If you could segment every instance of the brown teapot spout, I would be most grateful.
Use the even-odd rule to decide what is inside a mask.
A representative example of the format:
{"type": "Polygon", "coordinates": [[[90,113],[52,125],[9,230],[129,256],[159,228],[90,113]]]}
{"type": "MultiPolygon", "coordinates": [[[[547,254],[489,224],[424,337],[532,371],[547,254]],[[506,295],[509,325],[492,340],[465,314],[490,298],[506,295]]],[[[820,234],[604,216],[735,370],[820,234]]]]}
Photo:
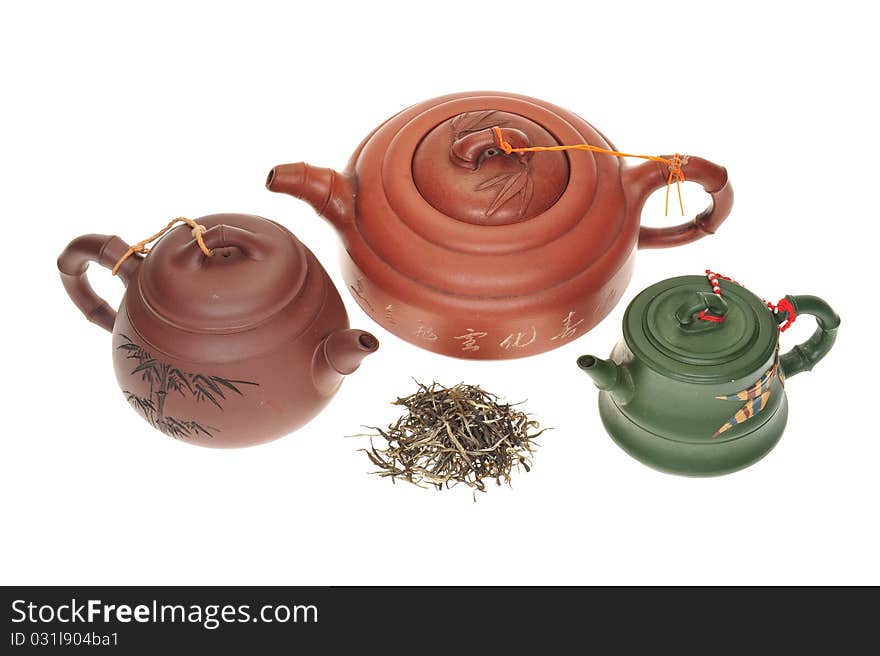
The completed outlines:
{"type": "Polygon", "coordinates": [[[379,345],[378,339],[368,332],[356,329],[344,329],[331,334],[323,341],[323,351],[329,365],[339,374],[346,375],[352,373],[357,369],[364,358],[378,349],[379,345]]]}
{"type": "Polygon", "coordinates": [[[315,354],[313,371],[315,382],[319,389],[327,393],[332,392],[341,381],[341,377],[352,373],[357,370],[364,358],[378,349],[379,345],[378,339],[368,332],[356,329],[342,329],[328,335],[318,346],[315,354]]]}
{"type": "Polygon", "coordinates": [[[305,201],[314,207],[318,214],[324,217],[338,229],[354,220],[355,212],[355,185],[350,177],[328,168],[313,167],[303,162],[275,166],[268,175],[266,185],[270,191],[285,193],[305,201]]]}

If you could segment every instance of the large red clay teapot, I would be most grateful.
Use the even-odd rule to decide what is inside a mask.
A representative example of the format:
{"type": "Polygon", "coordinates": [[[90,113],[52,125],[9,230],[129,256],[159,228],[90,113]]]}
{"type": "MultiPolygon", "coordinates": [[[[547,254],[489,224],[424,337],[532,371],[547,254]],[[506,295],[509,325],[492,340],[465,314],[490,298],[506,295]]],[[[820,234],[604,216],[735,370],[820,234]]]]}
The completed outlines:
{"type": "Polygon", "coordinates": [[[118,382],[130,404],[154,427],[171,436],[203,447],[238,447],[260,443],[285,435],[307,422],[323,408],[337,390],[344,376],[357,369],[362,359],[378,347],[378,341],[367,332],[351,329],[341,298],[321,265],[307,248],[282,226],[254,215],[219,214],[197,219],[192,230],[183,225],[171,229],[145,256],[133,252],[119,237],[91,234],[74,239],[57,259],[62,281],[70,297],[88,319],[113,333],[113,360],[118,382]],[[116,269],[127,289],[118,313],[94,293],[86,277],[89,261],[116,269]]]}
{"type": "Polygon", "coordinates": [[[639,227],[641,210],[650,193],[667,185],[671,167],[655,160],[626,166],[619,157],[588,151],[542,152],[505,152],[500,142],[516,148],[586,143],[613,151],[613,146],[601,133],[574,113],[530,97],[494,92],[458,93],[419,103],[390,118],[360,144],[343,173],[299,163],[276,166],[268,175],[267,188],[306,200],[339,231],[343,247],[343,273],[351,292],[364,310],[389,331],[426,349],[456,357],[492,359],[521,357],[552,349],[588,331],[615,306],[631,277],[635,249],[682,245],[714,232],[730,212],[733,194],[725,169],[699,157],[684,158],[681,170],[688,180],[699,182],[712,197],[712,205],[690,222],[666,228],[639,227]]]}

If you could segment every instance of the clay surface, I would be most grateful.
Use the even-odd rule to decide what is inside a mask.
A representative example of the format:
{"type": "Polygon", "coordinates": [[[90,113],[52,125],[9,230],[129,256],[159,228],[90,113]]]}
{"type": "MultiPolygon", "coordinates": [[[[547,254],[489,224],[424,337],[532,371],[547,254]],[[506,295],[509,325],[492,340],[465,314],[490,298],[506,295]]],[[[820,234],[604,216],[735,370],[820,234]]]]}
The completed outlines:
{"type": "Polygon", "coordinates": [[[712,197],[712,205],[690,222],[664,228],[639,228],[641,209],[649,194],[666,186],[670,167],[654,160],[631,165],[616,157],[581,151],[506,154],[498,148],[492,128],[500,127],[505,140],[515,147],[586,143],[613,150],[614,146],[602,134],[576,114],[541,100],[507,93],[479,92],[454,94],[419,103],[392,117],[366,138],[342,173],[301,163],[275,166],[266,182],[269,189],[305,199],[337,228],[342,241],[342,267],[350,291],[363,309],[387,330],[421,347],[450,356],[481,359],[522,357],[551,349],[584,334],[613,308],[629,282],[636,248],[667,247],[691,242],[715,231],[731,210],[732,191],[724,168],[697,157],[689,157],[683,168],[687,179],[701,183],[712,197]]]}
{"type": "Polygon", "coordinates": [[[113,362],[119,384],[130,405],[153,426],[167,435],[205,447],[242,447],[267,441],[294,431],[315,416],[333,396],[345,375],[354,371],[364,357],[378,348],[378,341],[367,332],[350,329],[347,315],[337,290],[311,252],[283,227],[259,216],[220,214],[196,219],[205,228],[204,241],[213,252],[209,257],[198,247],[189,226],[178,226],[166,234],[146,256],[132,255],[120,267],[119,276],[128,288],[117,313],[93,293],[85,272],[92,260],[110,269],[129,248],[118,236],[88,235],[73,240],[57,260],[62,280],[72,300],[90,320],[112,332],[113,362]]]}

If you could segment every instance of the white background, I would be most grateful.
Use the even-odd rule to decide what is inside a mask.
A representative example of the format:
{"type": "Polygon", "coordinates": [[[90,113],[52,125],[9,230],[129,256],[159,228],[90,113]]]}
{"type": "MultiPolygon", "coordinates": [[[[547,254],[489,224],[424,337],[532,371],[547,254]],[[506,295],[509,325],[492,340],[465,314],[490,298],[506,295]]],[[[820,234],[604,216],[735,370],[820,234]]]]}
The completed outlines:
{"type": "MultiPolygon", "coordinates": [[[[0,213],[3,229],[2,479],[0,483],[0,582],[24,584],[757,583],[880,583],[878,524],[877,244],[878,232],[877,46],[874,20],[855,3],[710,3],[704,2],[564,3],[544,2],[350,3],[174,3],[62,2],[4,3],[0,16],[0,213]],[[630,153],[695,153],[727,166],[737,194],[733,213],[717,235],[678,249],[640,252],[633,282],[615,311],[591,333],[552,353],[514,362],[462,362],[424,352],[383,332],[344,294],[353,325],[374,331],[383,345],[345,384],[329,408],[302,431],[268,445],[234,452],[196,448],[160,435],[133,413],[115,385],[109,334],[86,322],[64,294],[53,262],[69,239],[87,232],[114,233],[133,243],[177,216],[246,211],[281,221],[313,250],[342,290],[335,234],[307,205],[262,188],[272,164],[301,160],[340,168],[367,131],[404,106],[445,93],[480,89],[507,90],[542,98],[578,112],[630,153]],[[838,345],[816,369],[789,381],[790,423],[778,447],[760,463],[733,476],[696,480],[657,473],[626,456],[602,431],[592,384],[574,365],[579,353],[606,354],[618,338],[623,310],[639,289],[668,276],[701,273],[707,266],[732,276],[769,300],[794,292],[821,295],[843,316],[838,345]],[[412,379],[476,383],[518,401],[554,430],[545,435],[532,472],[473,501],[466,487],[438,493],[374,477],[357,439],[342,436],[397,417],[390,400],[413,389],[412,379]]],[[[116,305],[123,294],[120,283],[93,266],[93,284],[116,305]]],[[[660,226],[681,220],[662,216],[662,192],[651,198],[644,221],[660,226]]],[[[784,347],[807,338],[815,324],[806,316],[783,336],[784,347]]],[[[685,207],[693,214],[706,203],[703,192],[688,185],[685,207]]]]}

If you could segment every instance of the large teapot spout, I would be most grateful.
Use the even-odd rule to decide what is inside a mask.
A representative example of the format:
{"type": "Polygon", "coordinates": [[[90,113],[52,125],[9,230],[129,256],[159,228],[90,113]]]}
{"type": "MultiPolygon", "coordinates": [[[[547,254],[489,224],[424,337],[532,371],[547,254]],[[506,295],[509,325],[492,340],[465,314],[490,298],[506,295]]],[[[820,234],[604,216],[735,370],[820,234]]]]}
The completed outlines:
{"type": "Polygon", "coordinates": [[[354,220],[355,212],[355,185],[352,179],[348,176],[328,168],[319,168],[301,162],[275,166],[268,175],[266,185],[270,191],[285,193],[304,200],[314,207],[318,214],[324,217],[338,229],[354,220]]]}
{"type": "Polygon", "coordinates": [[[624,405],[630,401],[633,395],[634,389],[631,377],[624,366],[618,365],[611,361],[605,360],[589,355],[585,355],[578,358],[577,363],[580,368],[592,378],[597,388],[609,392],[616,402],[620,405],[624,405]]]}

